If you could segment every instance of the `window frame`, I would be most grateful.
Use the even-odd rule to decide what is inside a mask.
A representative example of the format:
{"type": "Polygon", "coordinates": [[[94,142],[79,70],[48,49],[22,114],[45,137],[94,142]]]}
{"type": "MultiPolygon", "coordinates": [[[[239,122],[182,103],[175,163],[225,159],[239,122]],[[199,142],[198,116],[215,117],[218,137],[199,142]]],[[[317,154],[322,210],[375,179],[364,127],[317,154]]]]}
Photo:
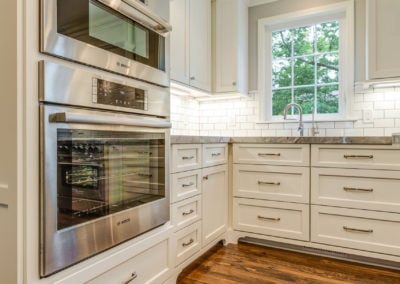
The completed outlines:
{"type": "MultiPolygon", "coordinates": [[[[272,52],[271,47],[272,31],[304,26],[332,20],[338,20],[340,25],[339,52],[339,113],[335,114],[315,114],[315,120],[326,120],[345,119],[350,116],[350,109],[354,91],[354,0],[349,0],[335,4],[320,6],[318,7],[270,17],[258,19],[258,87],[260,94],[260,116],[261,121],[283,121],[283,116],[279,115],[275,116],[272,115],[272,52]]],[[[311,120],[312,115],[308,114],[303,116],[305,120],[311,120]]]]}

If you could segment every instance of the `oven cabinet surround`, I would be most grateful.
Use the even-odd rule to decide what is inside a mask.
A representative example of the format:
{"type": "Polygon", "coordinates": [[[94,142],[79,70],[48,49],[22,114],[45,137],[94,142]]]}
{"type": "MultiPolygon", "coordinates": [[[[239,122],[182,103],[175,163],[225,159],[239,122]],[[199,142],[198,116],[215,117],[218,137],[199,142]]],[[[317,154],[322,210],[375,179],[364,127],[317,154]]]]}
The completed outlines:
{"type": "Polygon", "coordinates": [[[228,144],[224,143],[216,144],[171,144],[171,222],[174,227],[172,239],[172,252],[176,271],[170,282],[174,283],[181,270],[219,241],[224,240],[228,225],[228,144]]]}
{"type": "Polygon", "coordinates": [[[398,52],[400,48],[400,32],[398,28],[399,24],[398,16],[400,9],[400,1],[396,0],[387,0],[383,1],[375,0],[367,0],[367,29],[366,33],[367,37],[367,54],[368,70],[367,74],[369,80],[391,78],[396,77],[400,77],[400,59],[398,55],[398,52]]]}
{"type": "Polygon", "coordinates": [[[217,93],[233,93],[248,94],[248,53],[248,5],[247,0],[215,0],[212,5],[215,11],[213,28],[214,34],[213,40],[214,64],[213,68],[215,73],[213,92],[217,93]]]}
{"type": "Polygon", "coordinates": [[[170,0],[170,21],[173,29],[170,35],[170,45],[171,79],[182,84],[209,92],[211,91],[211,0],[170,0]]]}
{"type": "Polygon", "coordinates": [[[390,145],[293,144],[254,144],[234,143],[233,148],[233,240],[245,236],[271,241],[345,253],[358,256],[400,262],[400,149],[390,145]]]}

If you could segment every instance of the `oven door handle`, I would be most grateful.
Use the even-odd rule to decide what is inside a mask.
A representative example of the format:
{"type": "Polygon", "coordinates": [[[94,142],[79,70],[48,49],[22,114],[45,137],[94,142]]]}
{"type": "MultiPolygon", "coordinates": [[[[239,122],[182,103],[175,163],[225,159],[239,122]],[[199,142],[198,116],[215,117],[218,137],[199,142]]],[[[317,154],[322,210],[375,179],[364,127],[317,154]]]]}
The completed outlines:
{"type": "Polygon", "coordinates": [[[77,113],[63,112],[58,113],[54,113],[49,115],[49,122],[54,123],[67,123],[90,124],[115,125],[137,126],[141,127],[162,128],[171,128],[172,124],[170,122],[153,119],[138,117],[133,118],[129,117],[110,116],[104,115],[96,115],[77,113]]]}
{"type": "Polygon", "coordinates": [[[125,15],[157,33],[165,35],[172,30],[172,26],[166,21],[162,18],[149,9],[143,4],[137,0],[121,0],[117,1],[113,0],[100,0],[98,1],[125,15]],[[121,3],[128,5],[130,9],[126,9],[121,3]]]}

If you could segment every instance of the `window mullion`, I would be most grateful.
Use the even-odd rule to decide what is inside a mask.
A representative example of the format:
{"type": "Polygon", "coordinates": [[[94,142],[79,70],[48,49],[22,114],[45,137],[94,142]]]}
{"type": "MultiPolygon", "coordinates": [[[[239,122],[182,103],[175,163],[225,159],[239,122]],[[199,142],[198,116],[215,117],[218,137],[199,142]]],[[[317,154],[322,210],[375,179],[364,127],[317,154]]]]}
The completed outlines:
{"type": "Polygon", "coordinates": [[[318,76],[318,66],[317,61],[318,59],[317,54],[318,52],[317,47],[318,49],[317,42],[317,36],[316,25],[313,26],[314,34],[314,75],[314,103],[313,112],[316,113],[318,112],[317,107],[318,106],[317,101],[317,94],[318,88],[317,90],[318,76]]]}
{"type": "MultiPolygon", "coordinates": [[[[293,35],[291,32],[291,103],[294,103],[294,44],[293,35]]],[[[293,108],[291,108],[291,109],[291,113],[293,116],[294,112],[293,108]]]]}

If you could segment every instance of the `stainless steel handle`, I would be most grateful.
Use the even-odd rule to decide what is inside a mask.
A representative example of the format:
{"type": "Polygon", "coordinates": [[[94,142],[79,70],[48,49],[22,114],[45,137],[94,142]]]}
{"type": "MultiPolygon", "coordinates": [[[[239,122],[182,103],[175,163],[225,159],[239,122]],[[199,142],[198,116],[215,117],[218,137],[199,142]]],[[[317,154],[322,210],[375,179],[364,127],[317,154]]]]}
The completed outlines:
{"type": "Polygon", "coordinates": [[[281,156],[281,154],[279,153],[258,153],[258,156],[281,156]]]}
{"type": "Polygon", "coordinates": [[[186,212],[182,212],[182,216],[186,216],[191,214],[195,212],[194,211],[192,208],[190,211],[186,212]]]}
{"type": "Polygon", "coordinates": [[[185,247],[191,245],[194,241],[194,239],[192,238],[188,241],[190,242],[184,243],[182,243],[182,247],[185,247]]]}
{"type": "Polygon", "coordinates": [[[343,190],[348,191],[363,192],[373,192],[373,189],[371,188],[359,188],[347,187],[343,187],[343,190]]]}
{"type": "Polygon", "coordinates": [[[266,220],[275,221],[279,221],[281,220],[278,216],[278,218],[267,217],[259,215],[256,217],[259,219],[266,220]]]}
{"type": "Polygon", "coordinates": [[[182,160],[189,160],[194,159],[194,156],[184,156],[183,155],[182,160]]]}
{"type": "Polygon", "coordinates": [[[124,284],[128,284],[132,282],[132,281],[138,277],[137,273],[135,272],[134,271],[131,275],[131,277],[125,282],[124,283],[124,284]]]}
{"type": "Polygon", "coordinates": [[[118,1],[112,0],[98,0],[108,6],[116,10],[130,18],[140,23],[146,27],[153,30],[158,33],[165,34],[171,31],[173,27],[169,23],[137,0],[122,0],[118,1]],[[122,4],[123,3],[129,6],[125,8],[122,4]]]}
{"type": "Polygon", "coordinates": [[[191,182],[188,184],[182,184],[182,187],[189,187],[195,185],[193,184],[195,183],[191,182]]]}
{"type": "Polygon", "coordinates": [[[270,182],[258,181],[258,184],[261,185],[276,185],[278,186],[282,183],[278,182],[270,182]]]}
{"type": "Polygon", "coordinates": [[[363,233],[373,233],[373,230],[371,229],[363,229],[353,228],[345,226],[343,226],[343,229],[346,231],[360,232],[363,233]]]}
{"type": "Polygon", "coordinates": [[[344,158],[348,159],[349,158],[362,158],[369,159],[373,159],[374,156],[372,155],[344,155],[344,158]]]}
{"type": "Polygon", "coordinates": [[[60,113],[54,113],[49,115],[49,122],[54,123],[64,123],[91,124],[114,125],[138,126],[140,127],[163,128],[171,128],[172,124],[170,122],[162,121],[140,117],[125,117],[109,115],[100,115],[78,113],[62,112],[60,113]]]}
{"type": "Polygon", "coordinates": [[[212,153],[211,156],[220,156],[222,154],[220,153],[212,153]]]}

